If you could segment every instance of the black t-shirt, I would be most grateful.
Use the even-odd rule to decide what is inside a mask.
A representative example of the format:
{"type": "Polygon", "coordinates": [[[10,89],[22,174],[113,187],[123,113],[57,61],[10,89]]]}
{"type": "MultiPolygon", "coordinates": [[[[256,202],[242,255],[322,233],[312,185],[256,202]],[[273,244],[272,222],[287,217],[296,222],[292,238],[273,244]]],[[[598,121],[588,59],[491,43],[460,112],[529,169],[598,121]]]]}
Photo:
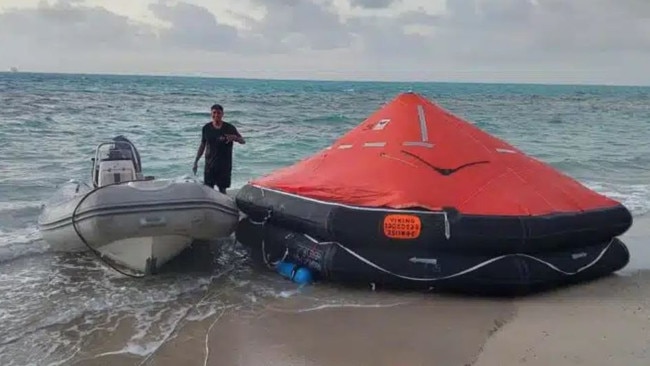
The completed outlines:
{"type": "Polygon", "coordinates": [[[204,125],[202,129],[202,142],[206,142],[205,160],[207,169],[216,168],[223,168],[230,169],[232,166],[232,151],[234,142],[227,142],[224,136],[229,134],[234,135],[239,135],[238,131],[231,123],[223,122],[221,127],[216,129],[211,122],[204,125]]]}

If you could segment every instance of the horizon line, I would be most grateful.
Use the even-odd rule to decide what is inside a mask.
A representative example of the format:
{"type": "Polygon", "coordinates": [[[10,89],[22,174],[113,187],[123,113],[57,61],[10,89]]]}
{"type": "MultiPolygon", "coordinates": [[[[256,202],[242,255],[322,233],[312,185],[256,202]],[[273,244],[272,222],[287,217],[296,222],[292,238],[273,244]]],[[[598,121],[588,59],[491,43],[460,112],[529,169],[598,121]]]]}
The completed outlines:
{"type": "Polygon", "coordinates": [[[73,72],[59,71],[55,72],[51,71],[23,71],[17,68],[17,71],[0,71],[0,74],[33,74],[56,75],[118,76],[131,77],[157,77],[180,78],[194,78],[228,80],[267,81],[286,81],[309,82],[337,82],[360,83],[376,83],[399,84],[411,83],[422,84],[470,84],[493,85],[528,85],[551,86],[590,86],[613,87],[650,87],[650,84],[601,83],[593,82],[579,82],[577,83],[519,81],[495,81],[437,80],[392,80],[370,79],[351,79],[303,78],[289,78],[230,76],[202,75],[196,75],[177,73],[164,73],[158,74],[154,73],[110,72],[73,72]]]}

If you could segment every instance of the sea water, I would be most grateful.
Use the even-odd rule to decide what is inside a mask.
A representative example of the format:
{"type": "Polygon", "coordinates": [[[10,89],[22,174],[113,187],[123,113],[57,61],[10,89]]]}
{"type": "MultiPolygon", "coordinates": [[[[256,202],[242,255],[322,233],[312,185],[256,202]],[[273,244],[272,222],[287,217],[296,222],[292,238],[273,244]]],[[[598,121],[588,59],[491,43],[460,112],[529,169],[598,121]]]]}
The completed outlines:
{"type": "MultiPolygon", "coordinates": [[[[145,357],[155,351],[182,323],[211,316],[227,309],[250,311],[261,298],[297,295],[296,285],[272,275],[253,271],[245,263],[245,257],[231,241],[207,249],[211,255],[184,254],[167,273],[152,278],[134,279],[117,274],[88,253],[55,253],[41,240],[36,222],[42,204],[67,179],[88,179],[91,156],[97,144],[120,134],[130,139],[139,149],[146,175],[173,177],[189,174],[199,143],[201,127],[210,120],[209,107],[216,102],[225,106],[225,119],[235,125],[248,142],[234,147],[233,187],[241,186],[248,180],[290,164],[325,147],[398,94],[410,90],[430,98],[444,108],[559,169],[597,191],[620,200],[639,218],[650,209],[650,88],[638,87],[489,84],[281,81],[175,77],[68,75],[17,73],[0,73],[0,295],[0,364],[7,366],[28,364],[55,365],[100,354],[127,353],[145,357]],[[106,337],[100,348],[93,348],[98,337],[106,337]]],[[[345,305],[339,296],[320,300],[313,308],[345,305]]],[[[348,302],[348,306],[362,306],[358,300],[348,302]]]]}

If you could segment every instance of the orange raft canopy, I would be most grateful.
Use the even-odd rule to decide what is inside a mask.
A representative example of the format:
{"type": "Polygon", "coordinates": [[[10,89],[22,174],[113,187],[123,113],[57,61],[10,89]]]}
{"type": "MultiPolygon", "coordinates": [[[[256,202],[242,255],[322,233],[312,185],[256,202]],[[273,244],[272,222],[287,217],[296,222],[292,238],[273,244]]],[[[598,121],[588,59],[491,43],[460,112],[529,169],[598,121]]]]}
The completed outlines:
{"type": "MultiPolygon", "coordinates": [[[[241,189],[237,197],[238,206],[254,222],[306,236],[314,243],[334,243],[350,255],[379,273],[391,273],[399,277],[448,279],[439,272],[433,278],[430,265],[424,266],[415,254],[429,258],[435,253],[438,270],[445,253],[453,253],[454,259],[448,258],[447,269],[461,271],[464,261],[473,266],[492,255],[506,255],[511,266],[520,267],[526,261],[509,256],[547,252],[557,256],[558,251],[581,248],[590,254],[568,263],[572,276],[585,271],[577,269],[604,258],[604,248],[611,252],[615,237],[625,232],[633,222],[629,211],[617,201],[591,190],[545,163],[533,158],[506,142],[449,113],[416,93],[403,93],[374,113],[327,148],[294,164],[252,181],[241,189]],[[384,258],[383,266],[369,259],[367,255],[384,258]],[[409,275],[398,275],[398,270],[409,275]]],[[[628,260],[627,251],[619,241],[614,241],[620,244],[619,257],[604,270],[610,272],[625,265],[628,260]]],[[[511,282],[532,281],[531,276],[521,279],[529,268],[513,274],[511,282]]],[[[279,250],[294,246],[280,235],[276,240],[279,250]]],[[[558,265],[541,260],[550,268],[558,265]]],[[[347,268],[349,272],[360,273],[358,269],[347,268]]],[[[267,245],[275,240],[266,237],[267,245]]]]}
{"type": "Polygon", "coordinates": [[[614,207],[620,204],[589,189],[546,164],[528,156],[513,146],[452,115],[419,95],[412,93],[404,93],[369,117],[326,149],[293,165],[251,182],[254,185],[320,200],[364,207],[382,207],[400,209],[417,207],[435,211],[447,207],[454,207],[463,214],[516,216],[523,215],[543,215],[555,213],[569,213],[614,207]]]}

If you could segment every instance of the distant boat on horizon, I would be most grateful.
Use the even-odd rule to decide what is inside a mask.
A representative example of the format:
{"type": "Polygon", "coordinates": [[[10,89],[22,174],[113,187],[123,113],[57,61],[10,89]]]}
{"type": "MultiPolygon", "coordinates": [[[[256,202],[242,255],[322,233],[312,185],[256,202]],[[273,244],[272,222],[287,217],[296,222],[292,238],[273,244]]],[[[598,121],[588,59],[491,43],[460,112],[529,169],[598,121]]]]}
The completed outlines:
{"type": "Polygon", "coordinates": [[[15,67],[10,67],[10,72],[15,73],[19,72],[17,71],[19,70],[15,67]]]}

